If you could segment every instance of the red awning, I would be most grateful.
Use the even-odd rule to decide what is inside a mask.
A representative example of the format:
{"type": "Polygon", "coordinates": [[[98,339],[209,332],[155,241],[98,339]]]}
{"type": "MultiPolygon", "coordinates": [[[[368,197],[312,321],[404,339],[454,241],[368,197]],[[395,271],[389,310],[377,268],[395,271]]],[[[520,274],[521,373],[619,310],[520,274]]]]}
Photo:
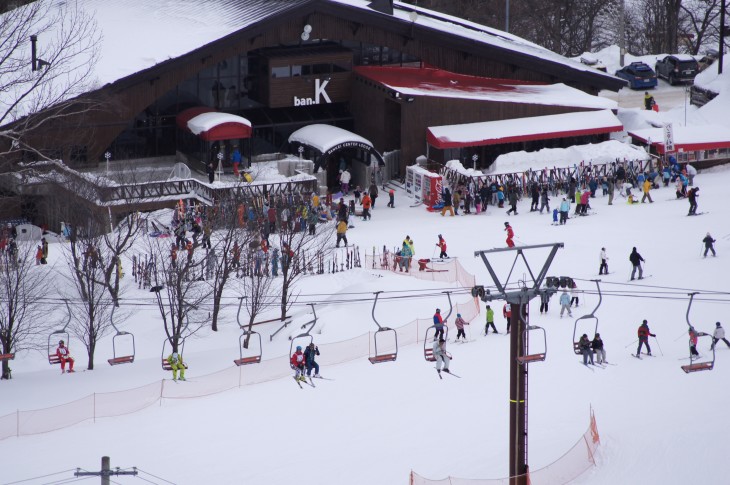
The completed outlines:
{"type": "Polygon", "coordinates": [[[250,122],[246,118],[228,113],[212,112],[207,112],[194,117],[187,122],[187,126],[191,132],[199,136],[206,141],[217,141],[246,138],[250,138],[252,133],[252,127],[250,122]]]}
{"type": "MultiPolygon", "coordinates": [[[[712,150],[730,148],[730,129],[724,126],[718,125],[702,125],[688,127],[676,126],[672,129],[674,148],[672,152],[683,151],[688,152],[706,150],[712,150]]],[[[666,153],[665,139],[665,133],[663,128],[651,128],[634,130],[627,133],[634,139],[639,142],[654,146],[658,153],[662,154],[666,153]]]]}
{"type": "Polygon", "coordinates": [[[427,140],[430,146],[441,149],[469,147],[512,143],[519,142],[604,134],[623,130],[623,125],[610,110],[602,110],[524,118],[487,122],[431,127],[427,131],[427,140]]]}
{"type": "Polygon", "coordinates": [[[183,130],[188,130],[188,121],[193,118],[203,113],[215,112],[215,109],[205,106],[198,106],[189,108],[179,113],[176,118],[176,123],[179,128],[183,130]]]}

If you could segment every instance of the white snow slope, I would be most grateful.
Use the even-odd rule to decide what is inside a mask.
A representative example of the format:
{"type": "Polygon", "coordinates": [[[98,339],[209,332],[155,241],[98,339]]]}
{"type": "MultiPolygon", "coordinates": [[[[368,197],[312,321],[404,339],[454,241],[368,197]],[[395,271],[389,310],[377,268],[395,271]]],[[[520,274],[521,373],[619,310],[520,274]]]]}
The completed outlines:
{"type": "MultiPolygon", "coordinates": [[[[518,217],[490,207],[485,215],[445,217],[410,206],[404,194],[396,193],[396,209],[388,209],[380,198],[369,222],[356,221],[347,237],[362,248],[398,245],[407,233],[415,240],[416,257],[432,257],[438,232],[445,236],[451,257],[458,257],[480,284],[492,284],[474,250],[504,247],[503,221],[511,220],[519,244],[565,243],[547,274],[579,278],[579,290],[593,291],[600,248],[608,249],[610,274],[602,277],[603,303],[596,315],[612,366],[586,370],[572,350],[573,319],[591,311],[598,301],[594,293],[580,294],[580,307],[573,310],[573,318],[559,318],[557,297],[553,297],[548,315],[538,314],[539,301],[531,303],[531,322],[547,329],[547,361],[530,366],[529,418],[530,436],[529,460],[533,470],[553,462],[587,429],[589,406],[594,407],[603,445],[599,465],[577,482],[596,484],[727,484],[722,465],[727,456],[730,425],[723,414],[729,399],[730,349],[720,344],[715,371],[686,375],[679,369],[688,355],[685,315],[690,290],[700,291],[690,316],[695,327],[711,333],[717,321],[727,322],[727,292],[727,278],[730,237],[725,206],[730,167],[699,173],[701,216],[687,217],[687,201],[676,201],[671,187],[653,191],[654,203],[630,206],[619,196],[612,207],[602,195],[591,201],[595,215],[569,219],[567,226],[551,226],[551,216],[529,212],[528,201],[520,202],[518,217]],[[658,339],[650,339],[655,358],[634,359],[636,328],[646,318],[658,339]],[[634,245],[644,257],[650,279],[630,283],[628,255],[634,245]],[[701,240],[709,230],[717,240],[718,258],[701,258],[701,240]]],[[[23,483],[50,483],[73,478],[72,469],[98,470],[101,455],[112,456],[112,466],[136,467],[175,484],[406,484],[411,468],[426,477],[498,478],[508,475],[508,340],[504,334],[481,336],[483,312],[469,329],[474,343],[450,346],[453,371],[463,377],[438,379],[432,364],[424,362],[421,345],[402,347],[397,362],[372,366],[365,358],[321,369],[331,380],[300,390],[290,377],[195,399],[168,400],[127,416],[90,421],[41,435],[15,437],[0,441],[0,484],[55,474],[23,483]]],[[[137,359],[135,364],[109,367],[104,360],[111,356],[111,337],[105,337],[97,350],[96,370],[62,375],[39,354],[20,355],[12,363],[14,380],[0,382],[0,415],[63,404],[93,393],[128,389],[171,377],[158,367],[163,335],[155,307],[139,306],[123,328],[137,335],[137,359]]],[[[365,269],[302,279],[302,300],[324,298],[313,294],[406,290],[449,287],[365,269]]],[[[234,307],[228,307],[220,333],[202,335],[186,344],[189,379],[232,366],[239,340],[234,307]]],[[[317,343],[339,341],[376,328],[370,319],[371,303],[319,306],[321,334],[315,335],[317,343]]],[[[432,315],[435,307],[449,308],[444,297],[399,301],[377,306],[380,323],[395,326],[432,315]]],[[[266,357],[287,354],[290,344],[284,335],[266,343],[271,327],[263,329],[266,357]]],[[[38,268],[52,276],[63,269],[58,243],[50,248],[50,265],[38,268]]],[[[542,264],[545,252],[526,252],[534,270],[542,264]]],[[[128,288],[126,298],[151,300],[149,292],[128,288]]],[[[144,483],[137,477],[112,477],[113,483],[144,483]]],[[[494,256],[503,278],[509,262],[494,256]]],[[[498,310],[497,327],[502,333],[506,326],[498,310]]],[[[702,342],[699,351],[708,357],[708,345],[702,342]]],[[[86,364],[77,350],[78,370],[86,364]]],[[[167,483],[145,474],[152,483],[167,483]]]]}

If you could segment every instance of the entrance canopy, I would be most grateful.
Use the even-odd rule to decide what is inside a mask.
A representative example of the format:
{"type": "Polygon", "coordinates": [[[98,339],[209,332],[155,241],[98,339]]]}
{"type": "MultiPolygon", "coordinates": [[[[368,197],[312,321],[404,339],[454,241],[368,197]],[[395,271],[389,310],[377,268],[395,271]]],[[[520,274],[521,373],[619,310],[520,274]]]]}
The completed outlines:
{"type": "Polygon", "coordinates": [[[206,141],[216,141],[245,138],[250,138],[252,131],[251,123],[245,118],[227,113],[210,112],[196,115],[186,123],[191,132],[206,141]]]}
{"type": "Polygon", "coordinates": [[[352,148],[361,149],[375,156],[380,166],[384,165],[384,160],[377,150],[375,149],[370,141],[354,133],[335,126],[320,124],[312,124],[304,127],[292,133],[288,140],[291,143],[296,143],[310,147],[320,152],[322,156],[329,156],[341,149],[352,148]]]}
{"type": "Polygon", "coordinates": [[[604,134],[624,130],[623,125],[610,110],[601,110],[505,120],[433,127],[429,127],[427,131],[427,141],[431,146],[441,149],[494,145],[519,142],[604,134]]]}
{"type": "MultiPolygon", "coordinates": [[[[719,125],[690,126],[688,127],[673,125],[673,131],[674,151],[685,151],[687,152],[705,150],[713,150],[726,148],[730,148],[730,128],[719,125]]],[[[656,148],[658,154],[662,154],[666,153],[664,129],[660,128],[652,128],[629,131],[628,133],[633,139],[656,148]]]]}
{"type": "Polygon", "coordinates": [[[176,116],[176,123],[178,127],[182,130],[188,129],[187,123],[193,118],[201,114],[211,112],[215,112],[215,109],[205,106],[196,106],[184,110],[176,116]]]}

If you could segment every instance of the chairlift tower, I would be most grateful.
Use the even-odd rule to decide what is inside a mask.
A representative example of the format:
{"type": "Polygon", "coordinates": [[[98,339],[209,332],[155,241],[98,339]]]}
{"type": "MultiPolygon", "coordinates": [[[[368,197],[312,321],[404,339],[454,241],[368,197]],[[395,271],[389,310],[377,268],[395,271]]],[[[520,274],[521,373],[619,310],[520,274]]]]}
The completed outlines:
{"type": "Polygon", "coordinates": [[[476,251],[473,255],[481,257],[497,289],[497,293],[492,293],[481,285],[472,288],[472,295],[486,302],[494,300],[504,300],[511,305],[510,330],[510,389],[509,400],[510,410],[509,467],[510,485],[529,485],[528,446],[528,409],[527,405],[528,385],[528,363],[545,360],[547,351],[543,328],[529,325],[529,301],[545,293],[551,295],[557,292],[557,287],[554,283],[555,278],[548,278],[547,288],[540,288],[550,266],[558,250],[564,247],[563,243],[544,244],[476,251]],[[507,277],[502,284],[487,256],[504,252],[515,252],[515,257],[507,277]],[[525,257],[525,251],[540,248],[550,248],[550,252],[539,273],[535,275],[525,257]],[[510,286],[510,280],[516,264],[521,257],[532,281],[532,286],[528,286],[528,281],[520,281],[517,286],[510,286]],[[529,350],[529,333],[532,329],[542,331],[544,348],[531,354],[529,350]]]}

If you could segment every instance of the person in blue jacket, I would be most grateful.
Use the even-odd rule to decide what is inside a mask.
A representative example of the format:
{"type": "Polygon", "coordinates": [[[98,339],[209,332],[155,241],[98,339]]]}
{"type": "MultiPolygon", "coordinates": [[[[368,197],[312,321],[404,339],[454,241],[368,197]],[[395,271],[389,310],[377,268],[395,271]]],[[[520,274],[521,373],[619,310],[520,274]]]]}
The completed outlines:
{"type": "Polygon", "coordinates": [[[309,377],[311,374],[312,369],[314,369],[315,373],[313,377],[318,378],[320,377],[319,372],[319,364],[315,361],[315,357],[320,355],[318,348],[314,343],[310,343],[304,351],[304,355],[306,371],[306,375],[309,377]]]}
{"type": "Polygon", "coordinates": [[[559,302],[561,306],[560,317],[562,317],[564,313],[567,309],[568,315],[572,317],[572,313],[570,307],[570,303],[571,299],[569,294],[564,290],[560,298],[559,302]]]}
{"type": "Polygon", "coordinates": [[[444,326],[446,322],[441,315],[441,311],[438,307],[433,317],[434,326],[436,331],[434,338],[434,341],[436,341],[440,338],[444,339],[444,326]]]}

